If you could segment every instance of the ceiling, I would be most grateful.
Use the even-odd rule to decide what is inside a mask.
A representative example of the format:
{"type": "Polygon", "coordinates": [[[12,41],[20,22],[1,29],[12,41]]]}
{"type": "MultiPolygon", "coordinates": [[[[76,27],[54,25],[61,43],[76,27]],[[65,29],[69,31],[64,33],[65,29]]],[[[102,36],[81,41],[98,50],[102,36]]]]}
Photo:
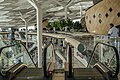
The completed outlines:
{"type": "MultiPolygon", "coordinates": [[[[22,14],[24,18],[28,21],[29,25],[34,25],[36,22],[36,11],[34,7],[26,0],[0,0],[0,28],[9,27],[24,27],[24,23],[20,17],[21,17],[21,13],[22,14]]],[[[39,5],[44,4],[43,7],[43,19],[47,19],[52,20],[57,19],[61,19],[65,17],[65,11],[64,6],[65,6],[72,0],[56,0],[52,1],[49,3],[47,3],[51,0],[36,0],[39,5]],[[55,1],[57,1],[62,4],[62,6],[56,3],[55,1]]],[[[70,6],[68,8],[68,17],[72,19],[79,18],[80,18],[82,17],[80,16],[85,14],[85,10],[89,8],[89,7],[93,5],[93,0],[74,0],[70,6]]]]}

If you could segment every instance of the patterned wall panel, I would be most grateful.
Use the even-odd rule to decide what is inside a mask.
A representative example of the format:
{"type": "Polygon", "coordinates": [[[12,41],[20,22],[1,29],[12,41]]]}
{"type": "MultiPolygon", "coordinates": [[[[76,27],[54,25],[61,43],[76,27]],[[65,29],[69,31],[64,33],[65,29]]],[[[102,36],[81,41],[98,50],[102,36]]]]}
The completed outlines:
{"type": "Polygon", "coordinates": [[[85,19],[87,28],[89,32],[97,34],[106,34],[104,35],[108,34],[108,32],[110,28],[110,24],[113,23],[116,27],[116,25],[120,25],[120,0],[104,0],[100,2],[92,7],[86,11],[85,19]]]}

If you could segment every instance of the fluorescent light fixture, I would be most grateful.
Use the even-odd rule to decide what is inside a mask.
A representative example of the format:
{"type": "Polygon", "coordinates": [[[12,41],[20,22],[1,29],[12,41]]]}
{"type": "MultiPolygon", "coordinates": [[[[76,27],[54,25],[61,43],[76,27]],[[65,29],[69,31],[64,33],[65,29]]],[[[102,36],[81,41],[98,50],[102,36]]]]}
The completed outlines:
{"type": "Polygon", "coordinates": [[[0,16],[0,19],[4,19],[10,16],[1,15],[3,16],[0,16]]]}
{"type": "Polygon", "coordinates": [[[0,15],[3,15],[9,12],[10,11],[0,11],[0,15]]]}
{"type": "Polygon", "coordinates": [[[4,10],[12,10],[14,8],[10,7],[6,7],[8,8],[4,8],[4,10]]]}
{"type": "Polygon", "coordinates": [[[5,0],[0,0],[0,3],[4,1],[5,0]]]}
{"type": "Polygon", "coordinates": [[[79,21],[80,23],[80,19],[74,19],[73,22],[79,21]]]}
{"type": "Polygon", "coordinates": [[[0,5],[0,9],[3,9],[5,7],[1,6],[0,5]]]}
{"type": "Polygon", "coordinates": [[[93,5],[93,1],[88,1],[86,2],[81,2],[82,5],[93,5]]]}
{"type": "Polygon", "coordinates": [[[54,11],[58,11],[64,8],[65,7],[60,6],[60,7],[51,8],[46,11],[48,12],[52,11],[50,12],[54,11]]]}
{"type": "Polygon", "coordinates": [[[94,33],[97,31],[94,31],[96,30],[92,31],[94,33]]]}
{"type": "Polygon", "coordinates": [[[0,19],[0,22],[8,22],[12,20],[13,19],[0,19]]]}
{"type": "Polygon", "coordinates": [[[6,24],[8,25],[4,24],[0,24],[0,27],[14,27],[16,25],[14,25],[6,24]]]}
{"type": "Polygon", "coordinates": [[[12,4],[10,3],[4,2],[6,3],[1,3],[0,5],[4,6],[12,4]]]}

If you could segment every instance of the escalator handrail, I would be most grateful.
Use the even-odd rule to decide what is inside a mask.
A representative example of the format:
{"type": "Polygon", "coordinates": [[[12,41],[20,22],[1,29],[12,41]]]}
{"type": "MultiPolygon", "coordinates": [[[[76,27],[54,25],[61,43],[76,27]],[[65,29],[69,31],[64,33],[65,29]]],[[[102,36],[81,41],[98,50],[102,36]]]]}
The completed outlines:
{"type": "Polygon", "coordinates": [[[21,44],[25,49],[27,52],[27,53],[35,67],[37,68],[37,66],[32,58],[29,53],[27,49],[23,43],[22,42],[18,42],[20,43],[9,45],[5,46],[0,48],[0,56],[1,54],[3,49],[6,48],[10,47],[21,44]]]}
{"type": "Polygon", "coordinates": [[[68,68],[69,68],[68,73],[68,77],[72,77],[72,48],[70,44],[68,42],[67,45],[67,49],[69,49],[67,55],[68,53],[68,65],[69,63],[68,68]]]}
{"type": "MultiPolygon", "coordinates": [[[[50,45],[52,45],[54,50],[54,47],[53,43],[50,43],[46,46],[45,47],[43,50],[43,68],[44,76],[46,77],[50,76],[48,74],[47,65],[47,61],[46,63],[47,59],[46,61],[47,57],[47,50],[50,45]]],[[[53,56],[53,55],[52,54],[52,56],[53,56]]]]}
{"type": "Polygon", "coordinates": [[[116,49],[117,48],[111,45],[100,42],[96,43],[96,44],[92,52],[91,57],[88,63],[88,67],[87,65],[88,68],[92,60],[95,53],[94,52],[96,49],[97,45],[102,44],[110,47],[114,49],[116,57],[116,61],[117,65],[116,63],[117,68],[116,66],[116,71],[114,75],[113,74],[109,75],[114,78],[118,75],[119,71],[119,57],[118,50],[116,49]]]}
{"type": "Polygon", "coordinates": [[[70,46],[69,47],[69,77],[72,77],[72,50],[70,46]]]}

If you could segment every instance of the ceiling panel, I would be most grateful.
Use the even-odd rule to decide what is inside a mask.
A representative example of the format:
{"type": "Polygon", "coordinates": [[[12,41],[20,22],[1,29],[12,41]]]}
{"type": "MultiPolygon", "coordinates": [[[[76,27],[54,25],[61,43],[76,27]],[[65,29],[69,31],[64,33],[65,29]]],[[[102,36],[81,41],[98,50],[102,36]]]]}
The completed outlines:
{"type": "MultiPolygon", "coordinates": [[[[11,23],[12,25],[11,25],[13,28],[13,25],[16,26],[16,25],[21,26],[19,25],[23,26],[24,24],[24,23],[20,18],[21,14],[20,16],[20,12],[22,13],[25,18],[26,19],[30,21],[29,23],[31,24],[35,24],[36,22],[36,11],[34,7],[29,3],[28,4],[27,0],[0,0],[0,27],[1,25],[4,26],[5,24],[5,28],[6,26],[10,26],[9,24],[11,23]],[[1,24],[2,22],[3,24],[1,24]],[[14,24],[12,23],[16,23],[14,24]]],[[[53,1],[52,1],[48,4],[43,6],[46,6],[43,9],[43,18],[52,20],[62,18],[64,18],[65,14],[65,8],[64,10],[65,5],[66,5],[72,0],[56,0],[64,6],[62,6],[53,1]]],[[[80,7],[82,7],[83,13],[84,15],[84,10],[93,5],[93,1],[91,0],[74,0],[72,4],[69,6],[68,11],[68,16],[72,18],[73,17],[81,16],[79,15],[80,11],[80,7]]],[[[50,0],[36,0],[39,5],[46,3],[46,2],[50,0]]]]}

